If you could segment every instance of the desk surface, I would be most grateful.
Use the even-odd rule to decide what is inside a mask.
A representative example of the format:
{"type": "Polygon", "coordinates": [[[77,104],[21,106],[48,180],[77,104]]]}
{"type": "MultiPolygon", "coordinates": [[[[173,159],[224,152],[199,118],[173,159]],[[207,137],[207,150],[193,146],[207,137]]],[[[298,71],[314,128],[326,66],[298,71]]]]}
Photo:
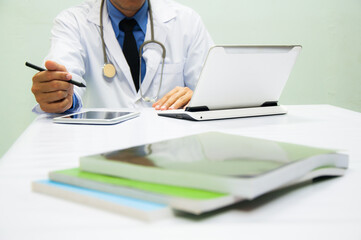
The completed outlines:
{"type": "Polygon", "coordinates": [[[361,114],[347,110],[327,105],[311,105],[307,106],[288,106],[289,111],[288,115],[199,122],[158,117],[152,109],[145,109],[138,118],[114,126],[102,126],[53,124],[50,117],[40,116],[31,124],[0,161],[0,239],[103,239],[107,238],[140,239],[291,239],[361,239],[361,114]],[[251,202],[243,202],[200,218],[192,218],[188,216],[179,216],[152,223],[145,223],[134,219],[31,192],[31,181],[46,178],[49,171],[77,166],[79,156],[87,155],[206,131],[217,131],[322,147],[346,150],[350,157],[350,167],[344,177],[330,179],[268,194],[251,202]]]}

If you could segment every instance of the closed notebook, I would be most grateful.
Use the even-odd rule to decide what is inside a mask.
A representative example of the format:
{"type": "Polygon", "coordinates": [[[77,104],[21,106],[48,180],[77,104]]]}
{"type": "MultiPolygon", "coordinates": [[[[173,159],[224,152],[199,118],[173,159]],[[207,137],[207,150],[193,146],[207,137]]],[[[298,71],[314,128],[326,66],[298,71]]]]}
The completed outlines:
{"type": "Polygon", "coordinates": [[[329,176],[338,176],[343,175],[348,166],[348,155],[332,149],[325,149],[288,143],[215,132],[208,132],[134,147],[80,158],[80,169],[84,171],[156,183],[200,189],[225,193],[245,199],[252,199],[263,194],[279,188],[310,177],[329,176]]]}
{"type": "Polygon", "coordinates": [[[49,178],[54,181],[76,186],[125,196],[168,205],[174,209],[183,211],[195,214],[199,214],[217,209],[234,203],[241,200],[241,199],[231,195],[197,189],[158,184],[104,175],[81,171],[77,168],[71,169],[49,172],[49,178]]]}
{"type": "Polygon", "coordinates": [[[172,210],[166,205],[123,196],[103,192],[75,186],[47,180],[40,180],[32,183],[32,187],[33,191],[64,199],[109,211],[110,212],[125,215],[145,221],[154,221],[172,216],[172,210]]]}

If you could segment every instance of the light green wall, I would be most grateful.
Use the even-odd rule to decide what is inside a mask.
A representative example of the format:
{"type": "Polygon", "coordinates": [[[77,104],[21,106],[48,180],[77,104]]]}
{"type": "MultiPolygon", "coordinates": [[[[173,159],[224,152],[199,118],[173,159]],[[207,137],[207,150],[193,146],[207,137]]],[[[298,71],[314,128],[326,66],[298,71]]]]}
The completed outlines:
{"type": "Polygon", "coordinates": [[[282,104],[302,104],[325,103],[336,105],[361,112],[361,0],[240,0],[213,0],[209,1],[201,0],[178,0],[181,2],[192,7],[201,14],[215,42],[221,44],[301,44],[303,49],[281,98],[282,104]]]}
{"type": "MultiPolygon", "coordinates": [[[[289,80],[281,99],[282,104],[313,104],[324,103],[338,106],[361,112],[361,0],[355,0],[275,0],[271,1],[267,0],[177,0],[195,9],[202,17],[215,42],[219,44],[301,44],[303,49],[289,80]]],[[[32,0],[0,0],[0,23],[1,21],[0,56],[2,79],[0,102],[2,110],[0,124],[0,156],[5,152],[36,116],[30,112],[35,102],[30,91],[33,70],[24,67],[24,62],[29,61],[41,64],[49,48],[49,33],[53,19],[59,11],[67,7],[82,2],[67,0],[58,1],[32,0]],[[11,118],[8,113],[12,114],[11,118]]]]}
{"type": "Polygon", "coordinates": [[[36,116],[30,111],[35,104],[34,98],[31,92],[32,77],[36,71],[25,67],[25,61],[32,62],[41,65],[50,45],[49,38],[53,19],[61,10],[73,5],[81,2],[81,0],[74,1],[68,0],[57,1],[53,0],[0,0],[0,20],[1,24],[0,39],[0,59],[2,76],[1,81],[0,107],[1,111],[0,126],[0,158],[36,116]]]}

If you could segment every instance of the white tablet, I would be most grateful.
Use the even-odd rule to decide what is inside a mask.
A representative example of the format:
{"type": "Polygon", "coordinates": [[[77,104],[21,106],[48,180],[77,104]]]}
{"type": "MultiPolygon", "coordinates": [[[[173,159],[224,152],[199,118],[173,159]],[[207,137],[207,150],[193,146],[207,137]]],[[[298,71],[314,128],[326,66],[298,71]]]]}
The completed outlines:
{"type": "Polygon", "coordinates": [[[139,116],[140,112],[126,111],[115,111],[95,110],[86,111],[75,113],[53,118],[53,123],[59,123],[82,124],[97,124],[101,125],[114,124],[128,120],[135,117],[139,116]]]}

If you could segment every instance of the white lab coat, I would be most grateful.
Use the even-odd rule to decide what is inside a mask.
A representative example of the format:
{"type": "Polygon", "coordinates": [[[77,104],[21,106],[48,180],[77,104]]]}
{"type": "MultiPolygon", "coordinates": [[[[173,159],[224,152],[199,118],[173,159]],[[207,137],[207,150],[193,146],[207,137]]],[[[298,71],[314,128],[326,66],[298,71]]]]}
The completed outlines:
{"type": "MultiPolygon", "coordinates": [[[[86,107],[119,108],[135,108],[151,106],[151,103],[142,102],[140,92],[136,92],[129,67],[114,33],[105,3],[103,14],[104,38],[108,60],[115,66],[117,73],[111,80],[103,76],[102,69],[104,64],[102,46],[99,27],[100,12],[100,0],[85,2],[79,6],[68,9],[59,14],[55,21],[52,31],[51,48],[46,60],[53,60],[64,65],[72,75],[74,80],[85,82],[87,89],[74,87],[74,91],[82,103],[86,107]]],[[[171,0],[151,0],[153,12],[155,40],[164,44],[166,52],[163,81],[159,95],[159,99],[176,86],[186,86],[194,90],[209,48],[214,45],[200,18],[194,11],[171,0]]],[[[146,63],[146,74],[142,84],[143,95],[152,98],[156,96],[159,87],[162,57],[160,49],[156,46],[148,45],[144,50],[143,56],[146,63]]],[[[151,35],[149,18],[145,40],[150,40],[151,35]]]]}

